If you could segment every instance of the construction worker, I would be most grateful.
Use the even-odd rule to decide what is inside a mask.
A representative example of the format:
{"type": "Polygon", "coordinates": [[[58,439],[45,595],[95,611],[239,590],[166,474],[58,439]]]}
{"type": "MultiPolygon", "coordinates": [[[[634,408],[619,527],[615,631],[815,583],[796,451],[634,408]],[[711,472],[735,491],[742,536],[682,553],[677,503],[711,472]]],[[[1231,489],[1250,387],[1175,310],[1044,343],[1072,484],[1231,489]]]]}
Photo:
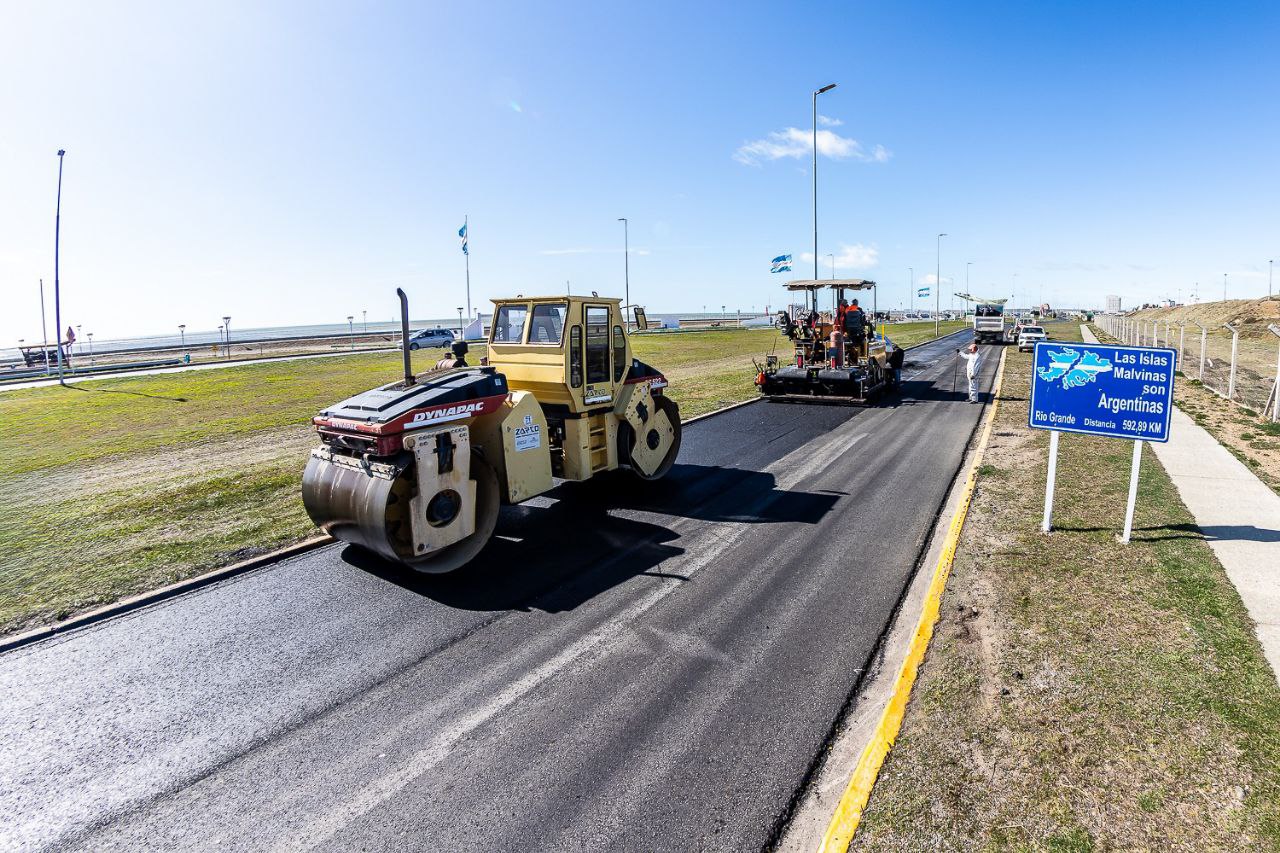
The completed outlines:
{"type": "Polygon", "coordinates": [[[978,379],[982,361],[982,357],[976,340],[966,349],[957,351],[961,358],[966,360],[966,373],[968,380],[968,402],[973,403],[978,403],[978,379]]]}

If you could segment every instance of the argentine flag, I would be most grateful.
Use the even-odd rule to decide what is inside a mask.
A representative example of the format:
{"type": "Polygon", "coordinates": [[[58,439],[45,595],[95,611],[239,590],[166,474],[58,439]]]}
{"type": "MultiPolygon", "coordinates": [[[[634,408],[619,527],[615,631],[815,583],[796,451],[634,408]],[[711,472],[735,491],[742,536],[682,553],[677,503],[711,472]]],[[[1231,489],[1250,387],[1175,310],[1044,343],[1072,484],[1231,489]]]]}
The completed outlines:
{"type": "Polygon", "coordinates": [[[771,263],[771,273],[775,273],[788,272],[792,271],[792,255],[781,255],[774,258],[771,263]]]}
{"type": "Polygon", "coordinates": [[[466,221],[464,224],[458,231],[458,235],[461,239],[461,249],[464,254],[465,255],[469,254],[468,249],[468,238],[467,233],[468,227],[466,221]]]}
{"type": "Polygon", "coordinates": [[[923,287],[918,289],[917,293],[917,297],[926,297],[930,295],[930,287],[923,287]]]}

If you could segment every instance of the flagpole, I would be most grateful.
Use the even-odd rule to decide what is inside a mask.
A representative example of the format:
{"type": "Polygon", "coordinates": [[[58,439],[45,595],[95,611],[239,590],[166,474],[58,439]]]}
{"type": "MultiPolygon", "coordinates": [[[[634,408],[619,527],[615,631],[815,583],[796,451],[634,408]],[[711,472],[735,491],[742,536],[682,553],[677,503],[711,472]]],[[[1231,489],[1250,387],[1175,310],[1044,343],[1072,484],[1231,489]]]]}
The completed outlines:
{"type": "Polygon", "coordinates": [[[466,296],[468,321],[471,321],[471,301],[470,290],[469,267],[469,216],[464,214],[464,230],[466,234],[466,243],[467,251],[464,252],[466,271],[466,296]]]}

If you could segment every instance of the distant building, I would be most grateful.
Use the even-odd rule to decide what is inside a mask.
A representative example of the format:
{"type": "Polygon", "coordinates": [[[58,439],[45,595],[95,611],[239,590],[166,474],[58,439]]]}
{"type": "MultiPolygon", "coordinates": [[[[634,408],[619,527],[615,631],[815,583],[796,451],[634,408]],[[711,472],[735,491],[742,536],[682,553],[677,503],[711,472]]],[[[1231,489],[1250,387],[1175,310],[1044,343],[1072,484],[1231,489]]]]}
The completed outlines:
{"type": "Polygon", "coordinates": [[[1121,311],[1121,298],[1117,295],[1108,295],[1106,298],[1106,312],[1110,314],[1119,314],[1121,311]]]}

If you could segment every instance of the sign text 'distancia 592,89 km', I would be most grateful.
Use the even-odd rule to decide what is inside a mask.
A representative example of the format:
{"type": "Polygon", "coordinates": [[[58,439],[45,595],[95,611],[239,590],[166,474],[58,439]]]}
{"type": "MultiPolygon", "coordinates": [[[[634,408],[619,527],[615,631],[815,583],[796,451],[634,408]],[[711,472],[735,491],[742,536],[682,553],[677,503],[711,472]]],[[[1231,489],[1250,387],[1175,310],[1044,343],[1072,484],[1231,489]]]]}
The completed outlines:
{"type": "Polygon", "coordinates": [[[1170,348],[1123,347],[1094,344],[1062,343],[1047,341],[1035,345],[1029,425],[1035,428],[1162,442],[1167,441],[1172,405],[1176,351],[1170,348]]]}

